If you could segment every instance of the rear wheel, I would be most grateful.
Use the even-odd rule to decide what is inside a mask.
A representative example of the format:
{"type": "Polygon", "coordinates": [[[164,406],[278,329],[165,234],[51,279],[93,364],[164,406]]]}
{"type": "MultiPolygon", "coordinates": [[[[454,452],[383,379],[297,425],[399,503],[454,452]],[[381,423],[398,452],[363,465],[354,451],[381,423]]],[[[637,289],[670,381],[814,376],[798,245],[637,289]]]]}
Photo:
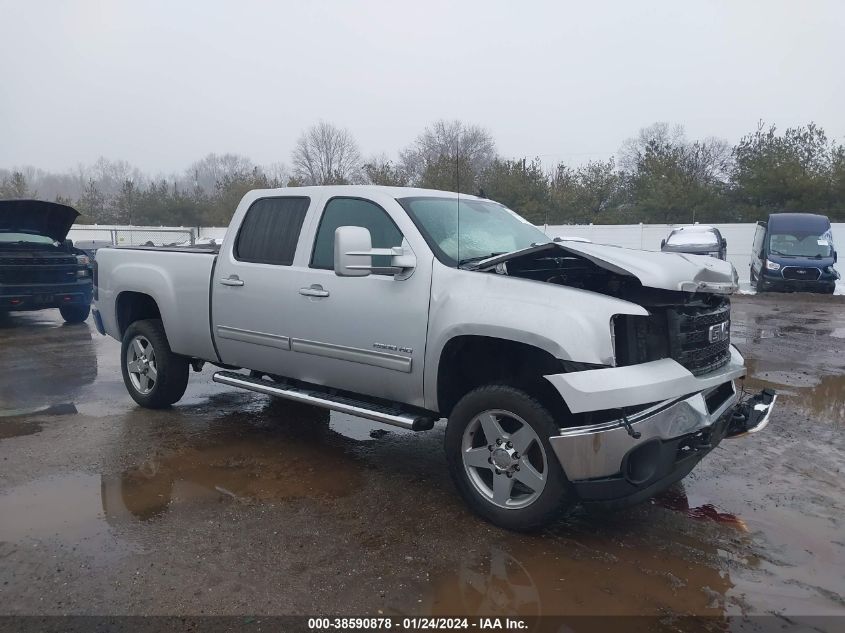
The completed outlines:
{"type": "Polygon", "coordinates": [[[189,363],[187,359],[171,351],[162,323],[158,318],[133,322],[127,329],[122,340],[122,372],[125,385],[133,399],[141,406],[154,409],[166,407],[176,402],[183,396],[187,386],[189,375],[189,363]]]}
{"type": "Polygon", "coordinates": [[[80,323],[85,321],[88,317],[90,313],[90,305],[81,306],[77,305],[71,305],[67,306],[61,306],[59,309],[64,320],[68,323],[80,323]]]}
{"type": "Polygon", "coordinates": [[[508,529],[529,530],[548,524],[574,503],[575,498],[548,439],[559,432],[552,415],[537,399],[518,389],[501,384],[474,389],[460,400],[450,416],[446,433],[446,454],[451,476],[464,499],[475,512],[492,523],[508,529]]]}

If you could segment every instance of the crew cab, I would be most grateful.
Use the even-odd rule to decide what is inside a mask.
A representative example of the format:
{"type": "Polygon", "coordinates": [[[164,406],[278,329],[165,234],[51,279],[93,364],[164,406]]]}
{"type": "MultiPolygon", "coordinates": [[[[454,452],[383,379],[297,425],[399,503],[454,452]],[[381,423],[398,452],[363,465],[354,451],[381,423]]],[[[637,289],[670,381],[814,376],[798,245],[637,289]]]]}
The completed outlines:
{"type": "Polygon", "coordinates": [[[0,200],[0,315],[13,311],[28,311],[57,308],[66,322],[79,324],[89,316],[92,297],[92,280],[88,256],[65,238],[79,213],[68,205],[38,200],[0,200]]]}
{"type": "Polygon", "coordinates": [[[251,191],[240,202],[220,248],[100,248],[95,265],[95,325],[122,343],[121,364],[126,389],[139,405],[158,409],[177,402],[185,391],[190,370],[207,362],[221,367],[212,379],[221,384],[310,404],[417,431],[430,430],[437,419],[448,418],[445,431],[446,462],[459,492],[476,513],[501,526],[524,530],[547,523],[578,502],[616,508],[650,497],[686,475],[723,438],[751,434],[766,426],[776,395],[769,391],[741,401],[734,382],[745,375],[743,357],[730,343],[730,295],[738,286],[732,264],[707,256],[645,252],[573,241],[555,241],[502,204],[483,198],[433,190],[363,186],[322,186],[251,191]]]}

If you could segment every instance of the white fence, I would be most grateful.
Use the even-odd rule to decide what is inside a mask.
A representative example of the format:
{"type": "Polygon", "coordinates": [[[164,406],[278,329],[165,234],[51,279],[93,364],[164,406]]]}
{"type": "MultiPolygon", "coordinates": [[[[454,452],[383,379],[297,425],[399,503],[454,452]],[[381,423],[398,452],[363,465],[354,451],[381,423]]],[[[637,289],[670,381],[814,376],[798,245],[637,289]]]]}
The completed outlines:
{"type": "MultiPolygon", "coordinates": [[[[597,243],[615,245],[631,248],[660,251],[661,240],[667,237],[670,231],[678,225],[656,224],[640,225],[551,225],[542,227],[550,237],[583,237],[597,243]]],[[[718,229],[727,242],[727,258],[735,267],[742,281],[749,281],[751,249],[756,223],[737,223],[735,224],[708,224],[718,229]]],[[[845,223],[832,223],[834,239],[839,235],[845,235],[845,223]]],[[[841,274],[842,262],[836,265],[841,274]]]]}
{"type": "MultiPolygon", "coordinates": [[[[117,244],[142,244],[150,240],[155,244],[169,244],[187,240],[191,243],[204,238],[214,239],[219,243],[226,234],[226,227],[155,227],[104,225],[74,225],[69,234],[71,240],[105,240],[117,244]]],[[[551,237],[583,237],[597,243],[647,250],[660,250],[660,243],[676,225],[658,224],[635,224],[631,225],[550,225],[541,228],[551,237]]],[[[715,224],[727,241],[728,260],[735,266],[742,281],[748,282],[751,250],[755,226],[752,222],[739,224],[715,224]]],[[[845,223],[834,223],[832,227],[834,238],[838,235],[845,235],[845,223]]],[[[842,273],[842,262],[836,267],[842,273]]]]}

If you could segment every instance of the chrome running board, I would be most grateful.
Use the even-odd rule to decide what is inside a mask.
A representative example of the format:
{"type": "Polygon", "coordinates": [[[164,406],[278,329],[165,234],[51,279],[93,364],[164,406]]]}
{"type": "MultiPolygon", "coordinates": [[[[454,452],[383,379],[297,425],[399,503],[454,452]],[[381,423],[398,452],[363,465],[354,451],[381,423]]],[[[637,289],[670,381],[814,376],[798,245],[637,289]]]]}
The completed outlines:
{"type": "Polygon", "coordinates": [[[213,376],[213,382],[320,407],[415,431],[421,431],[433,428],[434,418],[421,414],[417,414],[388,406],[306,388],[285,385],[231,371],[218,371],[213,376]]]}

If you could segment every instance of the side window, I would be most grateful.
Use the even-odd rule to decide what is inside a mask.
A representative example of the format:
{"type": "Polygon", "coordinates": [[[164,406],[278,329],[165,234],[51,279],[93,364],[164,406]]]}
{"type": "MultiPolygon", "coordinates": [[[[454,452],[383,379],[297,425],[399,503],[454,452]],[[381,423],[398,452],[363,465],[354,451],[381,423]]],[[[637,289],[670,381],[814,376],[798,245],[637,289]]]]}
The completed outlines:
{"type": "MultiPolygon", "coordinates": [[[[358,226],[366,228],[370,231],[373,248],[387,248],[401,245],[403,236],[390,217],[381,207],[374,203],[366,200],[350,198],[333,198],[326,206],[316,236],[311,262],[311,268],[334,269],[334,235],[337,228],[343,226],[358,226]]],[[[390,265],[390,256],[373,256],[373,267],[386,267],[390,265]]]]}
{"type": "Polygon", "coordinates": [[[234,247],[234,256],[239,261],[291,266],[302,225],[311,200],[306,197],[278,197],[259,199],[250,206],[241,225],[234,247]]]}

